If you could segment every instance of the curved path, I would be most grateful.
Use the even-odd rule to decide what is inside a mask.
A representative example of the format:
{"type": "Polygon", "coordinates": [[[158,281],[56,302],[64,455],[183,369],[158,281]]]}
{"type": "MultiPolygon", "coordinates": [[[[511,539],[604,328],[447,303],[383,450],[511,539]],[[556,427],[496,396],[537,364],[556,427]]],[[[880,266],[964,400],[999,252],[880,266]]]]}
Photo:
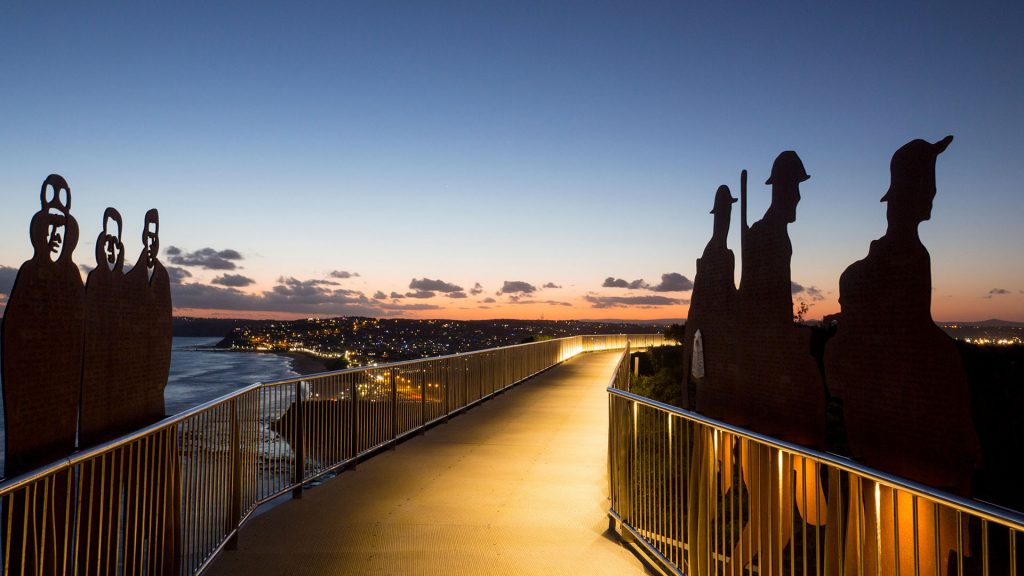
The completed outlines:
{"type": "Polygon", "coordinates": [[[220,575],[387,574],[567,574],[645,574],[641,562],[608,531],[607,425],[608,413],[607,386],[620,351],[583,354],[530,380],[374,458],[303,494],[303,499],[289,501],[251,520],[240,532],[238,550],[223,552],[206,574],[220,575]]]}

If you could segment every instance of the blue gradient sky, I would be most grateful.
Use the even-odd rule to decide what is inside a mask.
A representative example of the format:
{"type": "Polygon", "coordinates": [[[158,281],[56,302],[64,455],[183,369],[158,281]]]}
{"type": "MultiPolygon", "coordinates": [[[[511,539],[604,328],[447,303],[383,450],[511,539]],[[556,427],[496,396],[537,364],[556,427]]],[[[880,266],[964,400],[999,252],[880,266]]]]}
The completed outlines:
{"type": "MultiPolygon", "coordinates": [[[[713,191],[724,182],[738,195],[739,171],[750,170],[751,222],[767,207],[770,189],[762,184],[780,150],[798,150],[810,174],[791,234],[794,282],[821,290],[821,301],[797,293],[812,304],[811,318],[837,310],[838,277],[884,230],[889,158],[912,138],[956,137],[939,161],[936,206],[921,235],[933,255],[933,315],[939,320],[1024,319],[1024,231],[1024,143],[1024,3],[854,3],[850,5],[709,3],[683,7],[667,3],[367,3],[265,5],[241,2],[217,7],[6,3],[0,7],[0,195],[0,265],[16,268],[31,255],[27,230],[43,178],[54,171],[70,181],[82,236],[75,261],[90,264],[104,206],[116,206],[126,219],[127,262],[135,261],[145,209],[160,208],[163,247],[235,249],[243,256],[233,271],[255,281],[232,292],[208,283],[225,271],[196,268],[174,295],[180,311],[255,316],[363,313],[443,317],[658,318],[686,316],[688,293],[600,288],[606,276],[654,283],[671,271],[690,278],[710,233],[713,191]],[[411,279],[426,277],[485,291],[479,295],[373,300],[374,292],[408,294],[411,279]],[[675,298],[675,306],[596,308],[608,296],[675,298]],[[507,281],[561,285],[527,294],[496,294],[507,281]],[[311,283],[337,269],[361,274],[332,285],[311,283]]],[[[729,243],[738,253],[738,209],[729,243]]]]}

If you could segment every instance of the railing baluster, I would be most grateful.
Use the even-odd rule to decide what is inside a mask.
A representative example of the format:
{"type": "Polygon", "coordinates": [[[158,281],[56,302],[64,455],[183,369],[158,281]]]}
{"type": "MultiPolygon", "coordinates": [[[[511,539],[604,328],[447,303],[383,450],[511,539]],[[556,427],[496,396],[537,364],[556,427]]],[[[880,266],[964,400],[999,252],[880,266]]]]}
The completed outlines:
{"type": "MultiPolygon", "coordinates": [[[[230,496],[230,507],[227,526],[229,532],[238,528],[241,520],[242,497],[241,474],[241,458],[240,435],[237,398],[230,401],[230,423],[229,440],[231,467],[230,496]]],[[[233,550],[237,548],[238,535],[236,531],[227,542],[227,549],[233,550]]]]}
{"type": "Polygon", "coordinates": [[[302,396],[302,380],[295,382],[293,405],[294,411],[295,441],[293,448],[295,462],[292,495],[294,499],[302,499],[302,486],[305,480],[305,461],[306,457],[305,444],[304,400],[302,396]]]}

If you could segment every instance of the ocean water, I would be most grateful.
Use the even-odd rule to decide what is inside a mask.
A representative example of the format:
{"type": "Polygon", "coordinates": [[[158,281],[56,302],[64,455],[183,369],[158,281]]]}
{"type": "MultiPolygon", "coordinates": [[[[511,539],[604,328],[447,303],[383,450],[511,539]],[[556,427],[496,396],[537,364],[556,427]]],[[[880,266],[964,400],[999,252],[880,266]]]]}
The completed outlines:
{"type": "MultiPolygon", "coordinates": [[[[201,350],[217,343],[219,338],[176,338],[172,342],[171,363],[167,386],[165,390],[166,414],[173,415],[256,382],[267,382],[294,377],[298,374],[292,370],[291,359],[276,354],[201,350]]],[[[5,460],[4,415],[0,409],[0,465],[5,460]]]]}
{"type": "Polygon", "coordinates": [[[201,350],[217,343],[220,338],[173,338],[171,365],[165,396],[167,415],[173,415],[256,382],[267,382],[294,377],[298,375],[292,368],[290,359],[276,354],[201,350]]]}

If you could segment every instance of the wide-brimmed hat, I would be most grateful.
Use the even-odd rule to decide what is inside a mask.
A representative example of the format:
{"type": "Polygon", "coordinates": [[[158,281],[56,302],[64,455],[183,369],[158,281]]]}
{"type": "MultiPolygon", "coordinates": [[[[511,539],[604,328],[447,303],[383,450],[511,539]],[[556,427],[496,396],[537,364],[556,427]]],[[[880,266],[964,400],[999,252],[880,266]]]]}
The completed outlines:
{"type": "Polygon", "coordinates": [[[810,177],[805,170],[801,160],[795,151],[789,150],[780,153],[774,162],[769,179],[764,183],[768,185],[787,182],[794,183],[799,183],[808,180],[810,177]]]}
{"type": "Polygon", "coordinates": [[[720,185],[716,192],[714,206],[710,213],[714,214],[728,207],[733,203],[737,202],[737,199],[731,196],[730,189],[725,185],[720,185]]]}
{"type": "Polygon", "coordinates": [[[921,139],[915,139],[899,148],[893,155],[890,164],[890,187],[881,199],[882,203],[892,199],[894,195],[906,191],[913,191],[919,182],[922,175],[929,172],[934,173],[936,158],[949,146],[954,136],[950,135],[933,144],[921,139]]]}

